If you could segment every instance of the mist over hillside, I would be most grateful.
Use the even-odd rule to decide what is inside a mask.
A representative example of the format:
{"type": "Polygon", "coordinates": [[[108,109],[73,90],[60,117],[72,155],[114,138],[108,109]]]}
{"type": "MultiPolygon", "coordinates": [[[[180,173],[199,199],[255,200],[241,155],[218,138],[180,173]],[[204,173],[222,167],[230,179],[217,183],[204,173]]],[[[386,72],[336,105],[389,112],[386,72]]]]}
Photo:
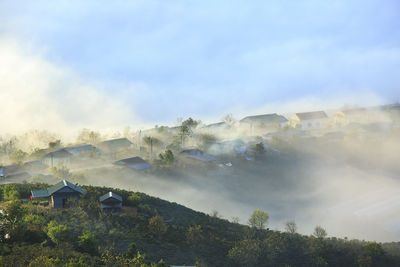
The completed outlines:
{"type": "Polygon", "coordinates": [[[30,160],[44,160],[47,154],[63,148],[72,149],[77,145],[87,143],[99,148],[98,152],[91,154],[77,153],[66,161],[51,165],[48,160],[40,170],[29,171],[24,175],[7,174],[1,183],[40,181],[52,183],[61,178],[67,178],[80,184],[103,186],[135,190],[178,203],[209,214],[217,212],[221,216],[229,220],[237,216],[242,224],[247,224],[247,219],[254,210],[260,208],[270,213],[269,229],[283,230],[286,221],[295,221],[301,234],[310,234],[316,225],[322,225],[333,236],[383,241],[395,241],[400,238],[399,217],[397,213],[400,203],[398,196],[400,190],[398,156],[400,147],[397,104],[357,110],[357,116],[343,117],[343,108],[330,112],[328,117],[323,119],[318,127],[306,130],[290,115],[283,125],[250,122],[250,128],[247,120],[238,120],[231,115],[224,117],[221,123],[207,125],[191,118],[179,121],[176,127],[158,126],[152,129],[134,130],[127,127],[121,132],[105,133],[84,129],[78,133],[74,141],[63,141],[58,133],[43,131],[30,131],[20,135],[2,136],[1,152],[3,167],[15,162],[23,168],[16,173],[25,171],[23,163],[30,160]],[[151,170],[144,171],[116,165],[116,161],[132,157],[140,157],[153,165],[151,170]],[[101,146],[103,141],[112,138],[128,138],[130,145],[110,150],[101,146]],[[168,164],[161,156],[168,150],[173,153],[174,160],[168,164]]]}

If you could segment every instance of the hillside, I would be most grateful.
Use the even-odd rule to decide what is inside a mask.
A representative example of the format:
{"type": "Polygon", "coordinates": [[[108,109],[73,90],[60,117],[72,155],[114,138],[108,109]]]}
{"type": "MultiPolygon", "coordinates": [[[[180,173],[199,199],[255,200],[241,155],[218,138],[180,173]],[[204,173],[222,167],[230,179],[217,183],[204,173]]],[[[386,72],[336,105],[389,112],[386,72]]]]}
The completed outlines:
{"type": "Polygon", "coordinates": [[[213,266],[400,266],[400,243],[378,243],[344,239],[309,236],[292,233],[253,228],[218,218],[217,214],[213,216],[194,211],[178,204],[169,202],[141,193],[102,187],[82,186],[84,193],[77,207],[56,210],[49,208],[47,201],[33,201],[29,200],[31,190],[47,188],[47,184],[23,184],[2,185],[1,248],[1,266],[153,266],[184,265],[213,266]],[[98,197],[110,191],[122,195],[124,208],[121,214],[109,214],[101,211],[98,197]]]}

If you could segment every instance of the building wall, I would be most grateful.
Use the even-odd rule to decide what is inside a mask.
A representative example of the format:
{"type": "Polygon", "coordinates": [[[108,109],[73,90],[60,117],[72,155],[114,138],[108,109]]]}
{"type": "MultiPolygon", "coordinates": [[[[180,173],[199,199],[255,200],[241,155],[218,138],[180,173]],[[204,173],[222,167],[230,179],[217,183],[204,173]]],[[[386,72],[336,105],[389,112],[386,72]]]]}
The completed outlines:
{"type": "Polygon", "coordinates": [[[300,123],[302,131],[303,130],[310,130],[319,129],[325,126],[325,119],[315,119],[313,120],[302,120],[300,123]]]}
{"type": "Polygon", "coordinates": [[[66,203],[67,202],[69,206],[75,206],[77,203],[78,198],[79,200],[79,193],[75,192],[59,193],[58,192],[52,195],[50,199],[50,206],[53,208],[64,208],[64,203],[66,203]]]}
{"type": "Polygon", "coordinates": [[[65,166],[69,166],[70,164],[70,158],[68,157],[64,158],[60,158],[52,157],[54,158],[48,157],[47,157],[43,159],[43,163],[47,165],[47,166],[54,167],[60,165],[65,166]]]}

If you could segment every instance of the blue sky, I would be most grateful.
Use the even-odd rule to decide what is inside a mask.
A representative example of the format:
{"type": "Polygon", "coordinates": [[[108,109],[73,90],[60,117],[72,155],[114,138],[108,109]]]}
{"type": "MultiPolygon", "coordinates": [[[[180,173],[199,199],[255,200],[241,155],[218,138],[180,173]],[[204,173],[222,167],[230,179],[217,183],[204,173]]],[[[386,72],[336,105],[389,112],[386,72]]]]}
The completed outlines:
{"type": "MultiPolygon", "coordinates": [[[[277,107],[302,99],[305,104],[308,97],[325,104],[331,99],[338,98],[337,105],[343,99],[349,102],[344,104],[371,104],[375,102],[391,102],[399,100],[400,64],[400,2],[396,0],[370,1],[351,1],[347,0],[327,1],[314,0],[300,1],[150,1],[36,1],[0,0],[0,36],[14,40],[28,56],[40,55],[41,60],[74,74],[80,80],[91,85],[97,93],[121,101],[143,123],[173,122],[177,117],[218,118],[227,113],[239,114],[269,111],[268,104],[277,107]],[[366,98],[372,103],[363,103],[363,95],[374,96],[366,98]]],[[[64,90],[62,86],[53,90],[64,90]]]]}

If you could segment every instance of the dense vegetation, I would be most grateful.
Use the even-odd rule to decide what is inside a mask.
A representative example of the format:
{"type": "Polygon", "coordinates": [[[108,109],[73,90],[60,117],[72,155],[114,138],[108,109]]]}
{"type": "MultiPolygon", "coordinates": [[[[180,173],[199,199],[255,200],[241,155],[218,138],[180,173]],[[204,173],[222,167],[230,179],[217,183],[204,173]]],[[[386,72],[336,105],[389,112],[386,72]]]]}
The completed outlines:
{"type": "Polygon", "coordinates": [[[175,203],[171,203],[139,193],[101,187],[83,186],[84,192],[78,207],[57,210],[48,208],[48,201],[31,201],[29,198],[31,189],[47,188],[47,184],[30,184],[1,185],[2,200],[0,260],[1,266],[157,266],[178,265],[215,266],[400,266],[400,243],[383,244],[372,242],[332,238],[327,238],[322,234],[314,236],[305,236],[296,233],[295,225],[289,223],[287,232],[272,231],[264,228],[264,222],[268,220],[267,214],[259,210],[255,211],[249,227],[218,218],[217,214],[211,216],[191,210],[175,203]],[[103,213],[100,208],[98,197],[111,190],[124,198],[124,208],[121,214],[103,213]],[[256,220],[261,217],[261,222],[256,220]]]}

